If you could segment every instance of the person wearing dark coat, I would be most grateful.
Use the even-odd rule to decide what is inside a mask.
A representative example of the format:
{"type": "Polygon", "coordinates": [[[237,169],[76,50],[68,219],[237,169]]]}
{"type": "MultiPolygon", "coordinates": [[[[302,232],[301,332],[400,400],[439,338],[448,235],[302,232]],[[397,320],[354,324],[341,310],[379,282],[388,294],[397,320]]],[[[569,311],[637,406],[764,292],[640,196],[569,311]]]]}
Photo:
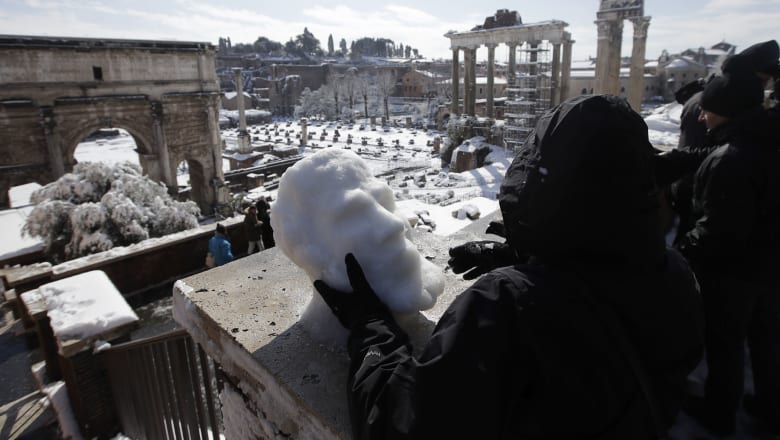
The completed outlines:
{"type": "MultiPolygon", "coordinates": [[[[686,153],[693,152],[693,159],[687,173],[671,186],[672,201],[675,211],[678,215],[678,224],[674,242],[678,245],[687,232],[691,230],[695,220],[692,215],[693,175],[700,162],[716,147],[708,142],[706,126],[700,121],[701,108],[700,103],[702,91],[706,85],[714,77],[710,76],[707,80],[700,79],[683,87],[676,93],[676,97],[680,103],[684,103],[680,118],[680,136],[677,149],[686,153]],[[697,91],[686,99],[693,91],[697,91]]],[[[765,83],[777,69],[780,50],[776,41],[771,40],[765,42],[754,44],[743,51],[726,59],[722,66],[722,71],[727,74],[735,72],[758,75],[765,83]]]]}
{"type": "Polygon", "coordinates": [[[248,244],[248,248],[247,253],[248,255],[253,253],[255,248],[257,248],[258,252],[263,250],[263,244],[261,240],[261,234],[263,222],[258,219],[257,210],[255,206],[249,206],[246,210],[243,224],[248,244]]]}
{"type": "Polygon", "coordinates": [[[270,222],[270,206],[267,200],[262,195],[256,203],[256,206],[259,220],[262,222],[261,230],[262,242],[265,249],[271,248],[275,246],[275,242],[273,234],[273,229],[270,222]]]}
{"type": "Polygon", "coordinates": [[[746,408],[767,422],[773,432],[780,433],[780,289],[776,273],[780,263],[780,146],[767,111],[761,107],[764,95],[761,81],[753,73],[733,73],[715,79],[707,85],[701,97],[702,119],[707,124],[709,141],[718,146],[704,161],[695,174],[694,185],[693,213],[696,220],[694,228],[686,234],[679,247],[692,266],[701,285],[705,313],[707,374],[704,400],[693,400],[688,411],[716,434],[729,435],[735,432],[736,414],[743,396],[744,366],[744,344],[747,339],[751,355],[755,392],[746,402],[746,408]]]}
{"type": "Polygon", "coordinates": [[[646,124],[621,97],[602,95],[576,97],[547,112],[506,173],[499,199],[508,246],[527,261],[489,271],[459,295],[442,315],[420,357],[413,357],[409,338],[374,293],[352,253],[344,259],[353,293],[337,291],[318,279],[313,285],[349,332],[348,349],[351,360],[347,392],[354,439],[471,439],[562,438],[649,439],[663,436],[680,408],[686,377],[701,359],[703,333],[697,284],[682,255],[665,247],[659,219],[658,189],[655,182],[646,124]]]}

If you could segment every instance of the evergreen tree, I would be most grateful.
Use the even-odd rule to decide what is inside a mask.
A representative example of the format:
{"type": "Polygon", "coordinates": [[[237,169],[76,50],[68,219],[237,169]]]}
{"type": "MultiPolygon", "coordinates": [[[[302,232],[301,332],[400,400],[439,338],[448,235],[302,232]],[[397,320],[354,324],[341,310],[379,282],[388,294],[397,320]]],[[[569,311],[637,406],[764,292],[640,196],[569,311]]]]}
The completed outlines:
{"type": "Polygon", "coordinates": [[[329,33],[327,45],[328,47],[328,54],[329,56],[333,56],[334,52],[334,41],[331,33],[330,35],[329,33]]]}
{"type": "Polygon", "coordinates": [[[342,53],[342,56],[346,57],[348,53],[347,48],[347,44],[345,39],[343,37],[340,41],[339,45],[342,53]]]}
{"type": "Polygon", "coordinates": [[[319,40],[305,27],[303,33],[295,37],[295,45],[299,51],[300,54],[306,56],[322,56],[322,51],[319,40]]]}

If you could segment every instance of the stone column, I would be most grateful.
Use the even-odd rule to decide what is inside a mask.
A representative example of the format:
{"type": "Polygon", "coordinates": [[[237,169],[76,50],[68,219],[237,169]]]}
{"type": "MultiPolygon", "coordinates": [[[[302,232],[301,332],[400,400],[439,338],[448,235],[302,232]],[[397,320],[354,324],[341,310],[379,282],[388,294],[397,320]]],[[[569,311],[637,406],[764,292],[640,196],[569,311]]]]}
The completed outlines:
{"type": "Polygon", "coordinates": [[[516,59],[517,43],[508,43],[509,51],[509,57],[507,71],[507,77],[508,85],[512,86],[515,85],[516,79],[516,59]]]}
{"type": "Polygon", "coordinates": [[[155,147],[154,145],[156,155],[162,175],[161,179],[168,188],[169,192],[173,192],[179,185],[174,177],[176,175],[172,171],[179,164],[171,164],[170,161],[166,138],[163,129],[163,110],[161,101],[150,101],[150,110],[152,117],[152,130],[155,147]]]}
{"type": "Polygon", "coordinates": [[[561,102],[560,94],[559,93],[560,89],[561,51],[561,43],[553,43],[553,50],[551,72],[551,106],[554,106],[561,102]]]}
{"type": "Polygon", "coordinates": [[[569,40],[563,41],[562,66],[560,84],[560,101],[561,103],[569,98],[570,90],[571,58],[572,58],[572,45],[573,41],[569,40]]]}
{"type": "Polygon", "coordinates": [[[246,128],[245,107],[245,103],[243,97],[242,68],[233,68],[235,79],[237,96],[236,96],[239,115],[239,131],[237,137],[238,149],[240,153],[249,153],[251,150],[250,139],[246,128]]]}
{"type": "Polygon", "coordinates": [[[494,72],[495,50],[496,44],[487,44],[488,53],[487,68],[487,86],[486,115],[489,119],[494,117],[494,72]]]}
{"type": "Polygon", "coordinates": [[[468,49],[470,53],[470,75],[469,82],[470,96],[469,109],[468,113],[471,117],[476,115],[475,109],[476,97],[476,55],[477,47],[468,49]]]}
{"type": "Polygon", "coordinates": [[[459,80],[460,72],[459,55],[460,49],[455,47],[452,51],[452,76],[451,93],[452,97],[451,108],[450,110],[453,115],[459,114],[459,80]]]}
{"type": "Polygon", "coordinates": [[[601,19],[595,21],[598,28],[597,56],[595,78],[594,92],[598,93],[619,94],[619,87],[620,51],[621,51],[623,22],[620,20],[605,20],[601,19]]]}
{"type": "Polygon", "coordinates": [[[464,48],[464,87],[463,110],[463,114],[473,116],[471,105],[472,94],[474,90],[471,86],[472,82],[473,68],[473,54],[471,48],[464,48]]]}
{"type": "Polygon", "coordinates": [[[641,108],[641,104],[644,90],[644,73],[645,55],[647,32],[650,22],[650,16],[646,17],[636,17],[630,19],[633,24],[634,29],[632,53],[628,94],[628,99],[631,106],[635,111],[639,112],[641,108]]]}
{"type": "Polygon", "coordinates": [[[60,145],[59,138],[54,131],[56,124],[52,107],[42,107],[40,110],[40,121],[43,131],[53,180],[57,179],[65,174],[65,169],[63,155],[60,145]]]}

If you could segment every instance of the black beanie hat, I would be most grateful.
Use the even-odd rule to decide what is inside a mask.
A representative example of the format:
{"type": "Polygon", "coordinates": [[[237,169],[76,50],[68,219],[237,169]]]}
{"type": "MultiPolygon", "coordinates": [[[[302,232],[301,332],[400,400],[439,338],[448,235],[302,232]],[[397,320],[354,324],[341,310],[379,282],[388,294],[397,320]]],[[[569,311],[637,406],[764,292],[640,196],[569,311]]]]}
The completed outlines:
{"type": "Polygon", "coordinates": [[[760,80],[757,76],[750,74],[735,74],[733,75],[724,75],[713,79],[705,88],[701,96],[700,105],[702,109],[725,117],[731,118],[739,115],[751,109],[762,105],[764,98],[763,88],[760,80]]]}
{"type": "Polygon", "coordinates": [[[730,74],[741,70],[773,74],[777,68],[780,55],[780,47],[775,40],[770,40],[765,42],[755,44],[749,47],[738,54],[727,59],[722,66],[722,71],[726,74],[730,74]]]}
{"type": "Polygon", "coordinates": [[[216,232],[225,235],[226,233],[226,229],[224,226],[224,225],[217,223],[216,228],[216,232]]]}

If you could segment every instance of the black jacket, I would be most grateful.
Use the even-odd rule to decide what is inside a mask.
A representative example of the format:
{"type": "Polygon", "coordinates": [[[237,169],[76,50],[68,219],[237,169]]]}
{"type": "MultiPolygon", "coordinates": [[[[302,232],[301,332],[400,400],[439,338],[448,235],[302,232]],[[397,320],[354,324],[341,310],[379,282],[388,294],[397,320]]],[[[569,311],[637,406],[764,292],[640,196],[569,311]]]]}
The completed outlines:
{"type": "Polygon", "coordinates": [[[454,301],[438,324],[422,356],[414,360],[406,335],[390,320],[377,319],[353,330],[349,340],[351,363],[349,398],[355,438],[368,439],[420,438],[475,439],[552,439],[577,438],[626,439],[654,438],[647,404],[610,328],[603,321],[589,297],[605,305],[617,315],[630,342],[635,345],[649,377],[664,426],[670,426],[680,405],[684,380],[702,356],[698,297],[695,282],[682,257],[671,251],[665,267],[656,273],[623,273],[617,277],[608,265],[580,268],[586,271],[582,277],[574,275],[571,268],[531,265],[504,268],[485,275],[454,301]]]}
{"type": "Polygon", "coordinates": [[[656,426],[667,429],[679,408],[685,378],[702,356],[702,324],[697,285],[687,265],[679,254],[665,249],[660,228],[650,146],[644,121],[621,99],[609,96],[585,96],[563,103],[545,115],[508,170],[501,189],[500,203],[508,240],[515,251],[530,256],[529,264],[499,269],[485,275],[455,299],[439,321],[421,357],[414,359],[408,338],[390,316],[375,316],[352,328],[348,343],[351,360],[348,395],[355,439],[415,439],[552,439],[567,438],[633,439],[654,438],[656,426]],[[631,357],[643,366],[660,420],[654,426],[645,394],[627,358],[631,357]],[[634,355],[623,352],[616,334],[623,335],[634,355]],[[614,327],[604,316],[614,317],[614,327]]]}
{"type": "Polygon", "coordinates": [[[686,236],[680,247],[697,272],[733,276],[747,280],[754,279],[769,280],[775,278],[775,273],[780,264],[780,154],[777,149],[780,145],[769,115],[765,110],[757,109],[711,131],[709,135],[713,143],[720,146],[707,157],[695,174],[693,213],[696,219],[695,227],[686,236]]]}

